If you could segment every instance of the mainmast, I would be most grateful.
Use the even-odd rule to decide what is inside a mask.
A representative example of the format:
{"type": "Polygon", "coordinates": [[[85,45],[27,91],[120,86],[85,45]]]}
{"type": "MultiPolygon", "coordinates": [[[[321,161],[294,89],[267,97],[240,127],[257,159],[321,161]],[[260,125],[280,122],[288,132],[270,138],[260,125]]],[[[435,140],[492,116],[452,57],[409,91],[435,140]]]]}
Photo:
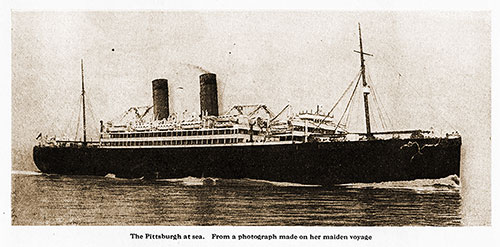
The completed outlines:
{"type": "MultiPolygon", "coordinates": [[[[370,94],[370,90],[367,84],[366,79],[365,72],[364,55],[367,55],[372,56],[372,55],[367,53],[363,53],[362,41],[360,24],[358,22],[360,49],[359,54],[360,52],[361,70],[361,74],[363,86],[364,109],[365,110],[366,132],[368,138],[373,137],[373,135],[371,132],[370,119],[369,110],[368,95],[370,94]]],[[[354,51],[357,52],[359,51],[354,51]]]]}
{"type": "Polygon", "coordinates": [[[83,63],[83,59],[81,59],[81,67],[82,85],[82,99],[83,117],[83,145],[85,145],[87,144],[86,139],[86,120],[85,103],[85,98],[84,81],[84,74],[83,63]]]}

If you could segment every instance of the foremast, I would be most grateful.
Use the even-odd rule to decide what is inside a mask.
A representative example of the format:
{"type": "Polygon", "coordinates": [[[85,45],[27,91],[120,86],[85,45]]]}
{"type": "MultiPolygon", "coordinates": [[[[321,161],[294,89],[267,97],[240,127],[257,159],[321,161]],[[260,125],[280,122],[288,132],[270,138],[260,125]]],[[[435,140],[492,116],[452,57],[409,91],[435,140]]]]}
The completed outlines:
{"type": "Polygon", "coordinates": [[[84,72],[83,63],[83,59],[81,59],[81,68],[82,86],[82,102],[83,120],[83,143],[84,147],[87,143],[86,138],[86,114],[85,109],[86,111],[85,104],[85,98],[84,79],[84,72]]]}
{"type": "Polygon", "coordinates": [[[354,51],[359,53],[360,55],[361,69],[361,73],[363,89],[364,108],[365,114],[366,130],[366,134],[368,138],[372,138],[373,136],[372,131],[371,133],[370,119],[369,108],[368,95],[370,94],[370,90],[366,80],[365,72],[364,55],[372,56],[371,54],[365,53],[363,51],[362,40],[360,24],[358,22],[360,52],[356,51],[354,51]]]}

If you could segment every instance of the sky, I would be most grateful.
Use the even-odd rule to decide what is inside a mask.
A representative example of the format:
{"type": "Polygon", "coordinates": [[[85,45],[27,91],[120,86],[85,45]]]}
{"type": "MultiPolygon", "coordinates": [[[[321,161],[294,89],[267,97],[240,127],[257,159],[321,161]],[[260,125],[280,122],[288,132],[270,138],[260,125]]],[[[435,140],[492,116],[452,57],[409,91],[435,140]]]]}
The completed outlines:
{"type": "MultiPolygon", "coordinates": [[[[389,116],[392,129],[432,128],[449,132],[457,131],[463,136],[462,161],[462,180],[465,198],[464,202],[465,222],[471,224],[488,224],[490,215],[491,73],[491,28],[489,12],[396,12],[382,11],[360,12],[312,11],[227,11],[113,12],[13,12],[12,17],[11,43],[12,49],[12,148],[30,151],[38,133],[75,137],[80,105],[81,81],[80,60],[84,59],[84,69],[89,116],[88,123],[94,136],[98,127],[98,121],[115,119],[132,106],[152,105],[151,80],[165,77],[169,82],[171,111],[199,112],[199,75],[207,71],[217,74],[220,112],[226,112],[233,104],[264,103],[277,114],[289,101],[295,111],[315,109],[318,104],[327,112],[359,71],[359,54],[352,51],[359,49],[358,23],[362,24],[363,50],[375,56],[365,58],[371,86],[376,90],[381,110],[389,116]]],[[[351,122],[353,130],[364,130],[360,97],[354,102],[351,122]]],[[[381,125],[374,122],[374,130],[382,130],[381,125]]],[[[337,117],[344,110],[340,108],[333,112],[337,117]]],[[[376,121],[377,108],[372,106],[373,115],[376,121]]]]}

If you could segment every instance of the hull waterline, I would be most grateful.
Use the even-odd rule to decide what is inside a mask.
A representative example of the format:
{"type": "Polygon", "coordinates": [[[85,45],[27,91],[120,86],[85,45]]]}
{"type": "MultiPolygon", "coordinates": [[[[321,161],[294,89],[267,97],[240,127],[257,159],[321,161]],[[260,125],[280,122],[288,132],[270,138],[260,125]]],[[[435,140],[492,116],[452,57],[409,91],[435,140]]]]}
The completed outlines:
{"type": "Polygon", "coordinates": [[[99,147],[48,147],[34,146],[33,153],[35,164],[42,172],[69,175],[89,175],[104,176],[111,173],[124,178],[180,178],[189,176],[198,177],[233,178],[247,178],[308,184],[330,185],[360,182],[375,182],[441,178],[451,175],[460,176],[460,158],[461,138],[428,138],[399,140],[401,139],[358,141],[303,143],[267,145],[242,145],[203,147],[192,146],[178,147],[103,148],[99,147]]]}

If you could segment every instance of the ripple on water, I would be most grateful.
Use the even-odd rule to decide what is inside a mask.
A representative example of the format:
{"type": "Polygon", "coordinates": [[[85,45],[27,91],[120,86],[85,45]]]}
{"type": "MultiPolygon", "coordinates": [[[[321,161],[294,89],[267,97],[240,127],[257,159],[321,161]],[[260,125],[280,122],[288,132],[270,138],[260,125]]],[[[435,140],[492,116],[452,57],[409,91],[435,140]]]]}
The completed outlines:
{"type": "Polygon", "coordinates": [[[39,173],[14,171],[12,175],[12,225],[265,225],[378,226],[430,225],[435,226],[461,225],[461,199],[458,178],[449,177],[436,180],[421,180],[364,184],[352,184],[326,188],[290,183],[280,183],[269,181],[248,179],[188,178],[163,180],[119,179],[110,175],[106,177],[48,175],[39,173]]]}

